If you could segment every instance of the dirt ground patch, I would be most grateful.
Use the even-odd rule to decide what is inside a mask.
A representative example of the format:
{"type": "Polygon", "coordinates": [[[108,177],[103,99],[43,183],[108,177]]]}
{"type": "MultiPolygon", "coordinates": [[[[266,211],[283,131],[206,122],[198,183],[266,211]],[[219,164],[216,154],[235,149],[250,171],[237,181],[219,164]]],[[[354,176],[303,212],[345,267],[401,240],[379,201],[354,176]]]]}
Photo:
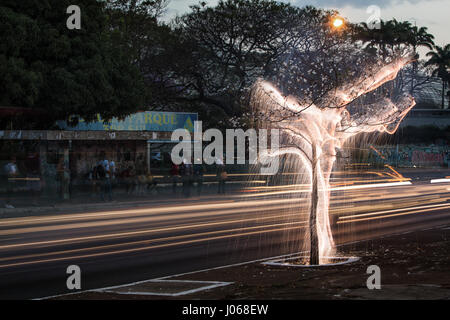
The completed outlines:
{"type": "Polygon", "coordinates": [[[170,278],[172,280],[187,280],[233,282],[229,285],[177,297],[128,295],[106,292],[89,292],[59,297],[58,299],[206,299],[364,299],[450,299],[450,227],[442,227],[434,229],[393,236],[341,246],[338,251],[341,255],[361,257],[359,261],[344,265],[308,268],[270,266],[256,263],[201,272],[170,278]],[[365,284],[369,276],[366,272],[369,265],[378,265],[381,270],[381,290],[369,290],[365,284]]]}

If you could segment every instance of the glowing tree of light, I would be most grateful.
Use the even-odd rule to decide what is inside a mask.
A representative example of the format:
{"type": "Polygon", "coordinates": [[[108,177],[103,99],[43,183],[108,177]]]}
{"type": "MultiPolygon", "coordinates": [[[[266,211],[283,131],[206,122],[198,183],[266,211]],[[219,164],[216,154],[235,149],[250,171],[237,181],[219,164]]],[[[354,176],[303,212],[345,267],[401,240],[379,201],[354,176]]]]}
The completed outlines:
{"type": "Polygon", "coordinates": [[[269,81],[259,80],[254,84],[251,97],[251,104],[268,126],[279,129],[282,136],[281,147],[278,151],[262,156],[268,158],[287,154],[296,156],[308,173],[308,182],[311,188],[309,219],[310,255],[309,264],[314,265],[326,263],[326,258],[334,254],[335,246],[330,226],[329,214],[330,188],[329,182],[336,156],[336,149],[342,147],[346,140],[361,132],[387,132],[391,134],[395,132],[403,118],[415,104],[414,99],[409,96],[401,94],[393,100],[385,96],[369,103],[362,104],[356,107],[351,105],[356,99],[375,90],[384,84],[395,79],[400,69],[412,60],[408,57],[399,57],[388,63],[368,68],[354,79],[327,92],[326,99],[322,99],[317,103],[309,103],[305,105],[303,100],[293,95],[283,95],[277,87],[269,81]]]}

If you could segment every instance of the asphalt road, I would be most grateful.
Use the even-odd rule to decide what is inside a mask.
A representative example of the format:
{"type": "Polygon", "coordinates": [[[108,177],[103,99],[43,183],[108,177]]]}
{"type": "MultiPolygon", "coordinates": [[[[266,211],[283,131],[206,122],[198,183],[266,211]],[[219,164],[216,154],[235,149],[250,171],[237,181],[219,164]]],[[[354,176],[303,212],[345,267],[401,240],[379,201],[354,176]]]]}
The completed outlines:
{"type": "MultiPolygon", "coordinates": [[[[79,213],[64,213],[35,217],[0,219],[0,299],[31,299],[70,292],[66,287],[66,270],[69,265],[76,264],[82,269],[82,290],[105,287],[247,261],[301,251],[307,226],[307,186],[263,186],[247,189],[224,200],[219,198],[207,201],[177,200],[157,206],[79,213]]],[[[337,244],[450,224],[450,183],[432,183],[427,179],[415,179],[414,173],[404,177],[397,173],[372,173],[360,177],[335,177],[332,182],[331,216],[333,223],[333,233],[337,244]]]]}

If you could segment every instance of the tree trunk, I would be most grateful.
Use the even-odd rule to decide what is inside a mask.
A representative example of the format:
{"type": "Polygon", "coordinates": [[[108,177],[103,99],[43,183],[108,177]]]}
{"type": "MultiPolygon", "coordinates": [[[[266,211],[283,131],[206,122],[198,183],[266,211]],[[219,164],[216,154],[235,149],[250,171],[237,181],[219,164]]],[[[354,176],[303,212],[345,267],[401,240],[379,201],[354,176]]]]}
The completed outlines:
{"type": "Polygon", "coordinates": [[[312,147],[312,191],[311,195],[310,216],[309,222],[310,240],[310,265],[319,265],[319,243],[317,227],[317,210],[319,198],[318,195],[318,187],[317,170],[317,166],[318,160],[316,156],[316,148],[314,144],[312,147]]]}
{"type": "Polygon", "coordinates": [[[442,109],[446,108],[445,107],[445,81],[446,80],[442,79],[442,109]]]}
{"type": "MultiPolygon", "coordinates": [[[[411,87],[410,94],[413,95],[414,93],[414,83],[416,75],[417,69],[417,62],[415,59],[412,64],[412,72],[411,83],[411,87]]],[[[416,54],[416,49],[415,45],[413,50],[414,54],[414,57],[416,57],[417,53],[416,54]]]]}

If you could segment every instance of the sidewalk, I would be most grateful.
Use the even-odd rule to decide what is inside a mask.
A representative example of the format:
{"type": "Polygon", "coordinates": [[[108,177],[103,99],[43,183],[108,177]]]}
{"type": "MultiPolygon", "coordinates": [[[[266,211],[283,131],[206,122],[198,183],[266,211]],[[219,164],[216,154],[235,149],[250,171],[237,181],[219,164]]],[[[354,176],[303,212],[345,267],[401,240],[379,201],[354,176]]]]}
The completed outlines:
{"type": "Polygon", "coordinates": [[[450,168],[436,168],[432,169],[422,168],[398,168],[397,171],[404,176],[412,179],[412,181],[416,181],[420,180],[424,182],[425,183],[429,183],[429,180],[434,179],[441,178],[445,178],[446,176],[450,176],[450,168]]]}
{"type": "Polygon", "coordinates": [[[227,185],[227,193],[223,195],[217,194],[217,185],[212,185],[208,187],[204,186],[202,190],[202,194],[199,196],[195,187],[191,187],[191,194],[189,198],[183,195],[181,186],[177,187],[177,192],[173,195],[171,187],[160,187],[157,191],[149,192],[144,195],[128,194],[123,190],[115,190],[113,193],[113,201],[102,201],[99,196],[86,193],[75,195],[69,200],[39,199],[38,206],[30,206],[30,199],[23,197],[13,203],[14,205],[19,202],[23,206],[18,206],[14,209],[0,208],[0,218],[7,218],[48,215],[53,214],[62,214],[81,213],[89,211],[96,211],[112,209],[123,209],[143,207],[147,207],[153,205],[163,206],[168,205],[195,203],[210,201],[224,201],[229,200],[241,186],[227,185]]]}
{"type": "MultiPolygon", "coordinates": [[[[217,182],[205,182],[203,187],[201,196],[197,196],[197,190],[195,186],[191,188],[191,197],[187,198],[183,197],[181,183],[178,184],[176,196],[172,195],[172,188],[170,183],[163,183],[157,187],[158,193],[150,193],[144,196],[138,196],[135,194],[127,195],[123,189],[114,189],[114,202],[105,202],[100,200],[100,196],[85,192],[81,193],[78,192],[73,195],[70,200],[60,200],[44,198],[39,198],[37,206],[32,206],[30,197],[20,196],[12,203],[16,208],[10,210],[0,206],[0,218],[18,217],[62,213],[79,213],[88,211],[103,210],[107,210],[110,208],[131,208],[147,206],[154,204],[162,205],[193,201],[227,200],[228,196],[245,187],[249,187],[252,181],[229,181],[227,184],[227,195],[217,195],[217,182]]],[[[413,183],[417,183],[430,184],[430,179],[443,178],[450,175],[450,169],[443,168],[441,169],[406,169],[402,168],[397,170],[407,178],[411,178],[413,183]]]]}

